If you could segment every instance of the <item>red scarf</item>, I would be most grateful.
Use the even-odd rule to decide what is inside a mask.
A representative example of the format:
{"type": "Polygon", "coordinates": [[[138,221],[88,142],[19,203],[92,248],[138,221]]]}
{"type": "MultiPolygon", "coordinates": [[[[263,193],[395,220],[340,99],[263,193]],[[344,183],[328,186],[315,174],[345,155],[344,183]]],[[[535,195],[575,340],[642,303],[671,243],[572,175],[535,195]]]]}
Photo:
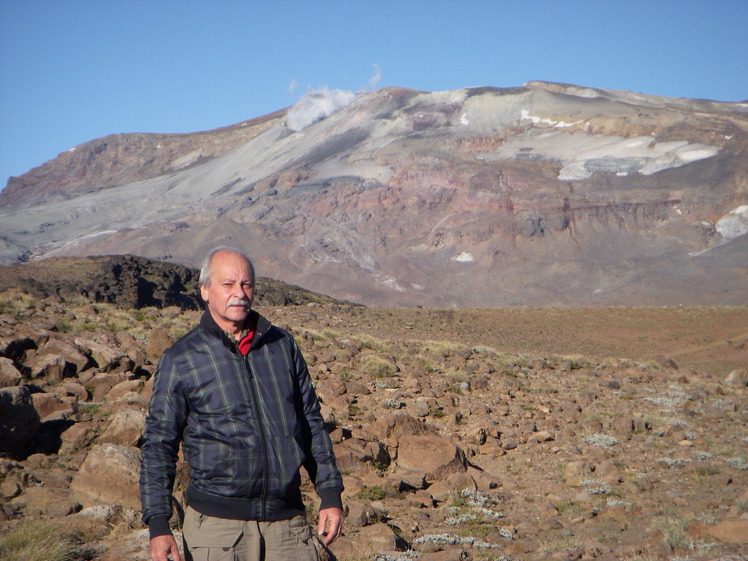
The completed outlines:
{"type": "Polygon", "coordinates": [[[248,331],[238,343],[238,348],[245,357],[248,353],[252,344],[255,335],[256,329],[256,320],[251,322],[248,326],[248,331]]]}

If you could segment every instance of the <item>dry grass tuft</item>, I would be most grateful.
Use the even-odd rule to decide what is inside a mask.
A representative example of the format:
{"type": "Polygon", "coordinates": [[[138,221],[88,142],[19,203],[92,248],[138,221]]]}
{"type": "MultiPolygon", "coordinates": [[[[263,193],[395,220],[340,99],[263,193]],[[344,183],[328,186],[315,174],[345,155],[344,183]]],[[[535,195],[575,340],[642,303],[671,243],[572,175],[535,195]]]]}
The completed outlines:
{"type": "Polygon", "coordinates": [[[61,533],[51,525],[44,522],[38,521],[19,526],[0,537],[0,561],[74,561],[77,549],[71,537],[61,533]]]}

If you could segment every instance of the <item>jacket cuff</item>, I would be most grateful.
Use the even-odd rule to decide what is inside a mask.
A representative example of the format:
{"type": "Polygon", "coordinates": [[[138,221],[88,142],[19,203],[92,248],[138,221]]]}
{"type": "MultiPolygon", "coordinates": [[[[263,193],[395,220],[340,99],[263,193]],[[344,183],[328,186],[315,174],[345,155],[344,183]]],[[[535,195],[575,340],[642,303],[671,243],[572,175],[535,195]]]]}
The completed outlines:
{"type": "Polygon", "coordinates": [[[326,489],[318,490],[318,495],[320,498],[320,510],[328,508],[338,508],[342,509],[341,489],[337,488],[328,488],[326,489]]]}
{"type": "Polygon", "coordinates": [[[160,516],[153,516],[148,521],[150,539],[163,535],[168,535],[172,534],[169,523],[169,517],[165,515],[160,516]]]}

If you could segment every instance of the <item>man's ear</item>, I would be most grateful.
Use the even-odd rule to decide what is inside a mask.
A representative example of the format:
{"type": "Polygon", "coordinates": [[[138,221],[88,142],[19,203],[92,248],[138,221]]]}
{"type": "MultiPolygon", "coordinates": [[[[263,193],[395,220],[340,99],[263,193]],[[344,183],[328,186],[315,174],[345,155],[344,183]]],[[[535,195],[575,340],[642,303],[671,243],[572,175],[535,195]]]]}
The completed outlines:
{"type": "Polygon", "coordinates": [[[207,303],[208,302],[207,287],[203,285],[200,286],[201,297],[203,300],[203,301],[207,303]]]}

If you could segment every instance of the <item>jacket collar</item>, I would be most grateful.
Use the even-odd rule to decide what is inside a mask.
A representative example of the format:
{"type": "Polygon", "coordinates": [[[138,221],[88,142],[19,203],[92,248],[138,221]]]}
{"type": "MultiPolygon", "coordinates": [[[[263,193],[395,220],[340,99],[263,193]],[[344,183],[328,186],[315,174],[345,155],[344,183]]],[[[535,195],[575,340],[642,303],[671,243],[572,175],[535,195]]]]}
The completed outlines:
{"type": "MultiPolygon", "coordinates": [[[[199,325],[205,331],[221,340],[224,345],[230,348],[234,348],[235,346],[228,336],[215,321],[207,308],[201,317],[199,325]]],[[[254,310],[250,310],[250,318],[256,319],[256,327],[255,336],[252,347],[255,347],[264,334],[268,331],[271,326],[270,321],[254,310]]]]}

